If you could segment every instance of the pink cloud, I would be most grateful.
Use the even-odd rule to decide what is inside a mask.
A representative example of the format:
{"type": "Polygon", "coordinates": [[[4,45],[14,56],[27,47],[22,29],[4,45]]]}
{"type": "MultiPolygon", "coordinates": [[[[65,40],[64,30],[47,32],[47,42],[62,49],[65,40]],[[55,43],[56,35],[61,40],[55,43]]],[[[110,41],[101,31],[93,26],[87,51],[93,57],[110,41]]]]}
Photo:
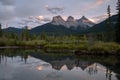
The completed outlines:
{"type": "Polygon", "coordinates": [[[96,0],[95,2],[87,6],[86,5],[85,13],[87,11],[95,8],[102,5],[103,4],[111,0],[96,0]]]}
{"type": "Polygon", "coordinates": [[[92,18],[92,21],[93,19],[95,23],[99,23],[104,20],[107,19],[108,15],[106,14],[102,14],[104,15],[97,16],[92,18]]]}
{"type": "Polygon", "coordinates": [[[99,6],[111,0],[96,0],[95,4],[94,2],[93,5],[94,7],[99,6]]]}

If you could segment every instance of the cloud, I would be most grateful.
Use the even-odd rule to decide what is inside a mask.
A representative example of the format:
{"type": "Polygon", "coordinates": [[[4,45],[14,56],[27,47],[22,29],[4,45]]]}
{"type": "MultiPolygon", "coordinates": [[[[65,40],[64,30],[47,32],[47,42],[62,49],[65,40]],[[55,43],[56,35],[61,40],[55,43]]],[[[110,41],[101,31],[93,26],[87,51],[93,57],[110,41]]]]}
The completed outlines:
{"type": "Polygon", "coordinates": [[[13,5],[15,1],[16,0],[0,0],[0,3],[4,5],[13,5]]]}
{"type": "Polygon", "coordinates": [[[24,26],[28,25],[26,26],[32,26],[32,27],[36,25],[40,25],[44,23],[46,23],[50,21],[51,21],[50,18],[42,16],[38,16],[34,17],[35,16],[30,16],[30,17],[22,19],[16,23],[19,25],[24,26]]]}
{"type": "Polygon", "coordinates": [[[64,9],[64,7],[49,7],[47,4],[45,7],[47,11],[48,11],[53,14],[56,14],[63,13],[64,9]]]}
{"type": "Polygon", "coordinates": [[[11,5],[4,5],[0,4],[0,21],[3,21],[11,19],[15,16],[15,12],[14,14],[15,10],[14,12],[15,7],[11,5]]]}
{"type": "Polygon", "coordinates": [[[37,20],[33,20],[28,18],[24,19],[19,20],[21,21],[16,22],[17,26],[18,24],[20,28],[24,28],[22,27],[27,26],[31,29],[31,28],[42,24],[43,23],[37,20]]]}
{"type": "Polygon", "coordinates": [[[13,18],[15,15],[15,8],[14,3],[15,5],[15,0],[0,0],[0,22],[5,22],[11,19],[13,19],[13,18]]]}
{"type": "Polygon", "coordinates": [[[31,16],[34,16],[42,14],[43,6],[42,8],[43,4],[42,6],[43,2],[43,0],[34,0],[36,1],[32,0],[0,0],[0,22],[2,23],[9,22],[9,20],[11,20],[15,18],[23,18],[31,16]]]}
{"type": "Polygon", "coordinates": [[[100,6],[105,3],[111,0],[96,0],[95,2],[85,7],[87,8],[83,11],[88,11],[97,7],[100,6]]]}
{"type": "Polygon", "coordinates": [[[109,0],[96,0],[95,3],[93,3],[91,7],[89,5],[90,8],[94,8],[103,4],[104,3],[106,3],[104,2],[109,0]]]}
{"type": "Polygon", "coordinates": [[[19,5],[21,6],[18,5],[15,10],[16,12],[16,16],[19,17],[23,17],[21,18],[32,16],[40,15],[42,13],[41,9],[43,8],[38,8],[38,7],[34,5],[36,4],[33,4],[29,5],[31,4],[27,5],[26,3],[24,4],[21,5],[23,6],[19,5]],[[31,7],[31,5],[32,5],[32,6],[31,7]]]}
{"type": "MultiPolygon", "coordinates": [[[[108,18],[108,14],[105,14],[101,15],[91,18],[93,20],[97,23],[101,22],[102,21],[107,19],[108,18]]],[[[112,16],[117,14],[111,13],[111,17],[112,16]]]]}
{"type": "Polygon", "coordinates": [[[51,19],[47,17],[41,16],[37,16],[35,17],[38,21],[47,22],[51,21],[51,19]]]}
{"type": "Polygon", "coordinates": [[[108,15],[106,14],[98,16],[92,18],[92,20],[93,20],[97,23],[99,23],[104,20],[107,19],[108,15]]]}

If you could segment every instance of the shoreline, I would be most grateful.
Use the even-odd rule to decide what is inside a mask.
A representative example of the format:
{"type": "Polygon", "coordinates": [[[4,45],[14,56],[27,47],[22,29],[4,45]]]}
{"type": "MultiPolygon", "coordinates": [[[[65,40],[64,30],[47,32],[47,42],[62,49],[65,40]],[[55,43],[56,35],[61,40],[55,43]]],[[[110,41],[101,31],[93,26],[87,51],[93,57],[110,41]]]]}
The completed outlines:
{"type": "Polygon", "coordinates": [[[10,49],[11,48],[12,49],[21,48],[18,46],[0,46],[0,49],[10,49]]]}
{"type": "Polygon", "coordinates": [[[69,49],[61,48],[63,49],[59,48],[60,49],[56,48],[57,49],[53,48],[50,48],[49,46],[49,48],[42,46],[0,46],[0,49],[40,49],[44,51],[46,53],[57,53],[55,54],[62,53],[72,53],[76,55],[106,55],[104,56],[111,55],[120,55],[120,52],[116,51],[101,51],[103,50],[95,51],[97,50],[93,51],[87,50],[73,49],[69,49]]]}

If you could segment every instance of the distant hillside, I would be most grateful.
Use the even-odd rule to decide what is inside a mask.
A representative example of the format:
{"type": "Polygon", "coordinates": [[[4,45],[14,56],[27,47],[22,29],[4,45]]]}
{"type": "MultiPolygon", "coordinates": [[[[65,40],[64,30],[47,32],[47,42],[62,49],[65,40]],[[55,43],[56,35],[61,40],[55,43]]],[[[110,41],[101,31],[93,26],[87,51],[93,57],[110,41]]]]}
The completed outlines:
{"type": "Polygon", "coordinates": [[[49,35],[67,35],[76,34],[76,32],[74,32],[74,31],[67,28],[61,25],[54,25],[50,23],[48,23],[41,26],[38,26],[36,27],[31,30],[30,31],[31,34],[37,34],[44,33],[44,32],[48,34],[49,35]]]}
{"type": "MultiPolygon", "coordinates": [[[[106,26],[108,18],[107,20],[106,18],[106,20],[98,24],[97,24],[94,26],[84,31],[83,33],[92,33],[105,32],[107,30],[107,26],[106,26]]],[[[113,30],[117,21],[117,15],[115,15],[111,17],[111,19],[112,25],[111,25],[113,28],[113,30]]]]}
{"type": "Polygon", "coordinates": [[[3,28],[3,32],[13,33],[20,34],[22,31],[22,29],[17,28],[13,27],[9,27],[4,29],[3,28]]]}

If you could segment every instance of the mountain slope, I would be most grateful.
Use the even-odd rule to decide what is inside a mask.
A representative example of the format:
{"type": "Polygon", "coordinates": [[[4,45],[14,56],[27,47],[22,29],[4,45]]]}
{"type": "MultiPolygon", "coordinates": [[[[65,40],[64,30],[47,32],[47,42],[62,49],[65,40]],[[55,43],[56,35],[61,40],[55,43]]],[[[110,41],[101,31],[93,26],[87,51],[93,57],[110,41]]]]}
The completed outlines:
{"type": "Polygon", "coordinates": [[[17,28],[13,27],[9,27],[4,29],[3,28],[3,32],[13,33],[20,34],[22,31],[22,29],[17,28]]]}
{"type": "Polygon", "coordinates": [[[68,35],[75,34],[75,32],[61,25],[54,25],[50,23],[48,23],[41,26],[38,26],[34,28],[31,30],[30,31],[31,34],[37,34],[37,35],[41,33],[45,33],[44,32],[49,35],[68,35]]]}
{"type": "MultiPolygon", "coordinates": [[[[108,29],[107,28],[106,24],[107,26],[107,20],[109,19],[106,19],[106,20],[98,24],[97,24],[94,26],[85,31],[84,33],[93,33],[104,32],[108,29]]],[[[112,25],[111,25],[113,28],[113,30],[117,21],[117,15],[113,15],[111,18],[112,25]]]]}

